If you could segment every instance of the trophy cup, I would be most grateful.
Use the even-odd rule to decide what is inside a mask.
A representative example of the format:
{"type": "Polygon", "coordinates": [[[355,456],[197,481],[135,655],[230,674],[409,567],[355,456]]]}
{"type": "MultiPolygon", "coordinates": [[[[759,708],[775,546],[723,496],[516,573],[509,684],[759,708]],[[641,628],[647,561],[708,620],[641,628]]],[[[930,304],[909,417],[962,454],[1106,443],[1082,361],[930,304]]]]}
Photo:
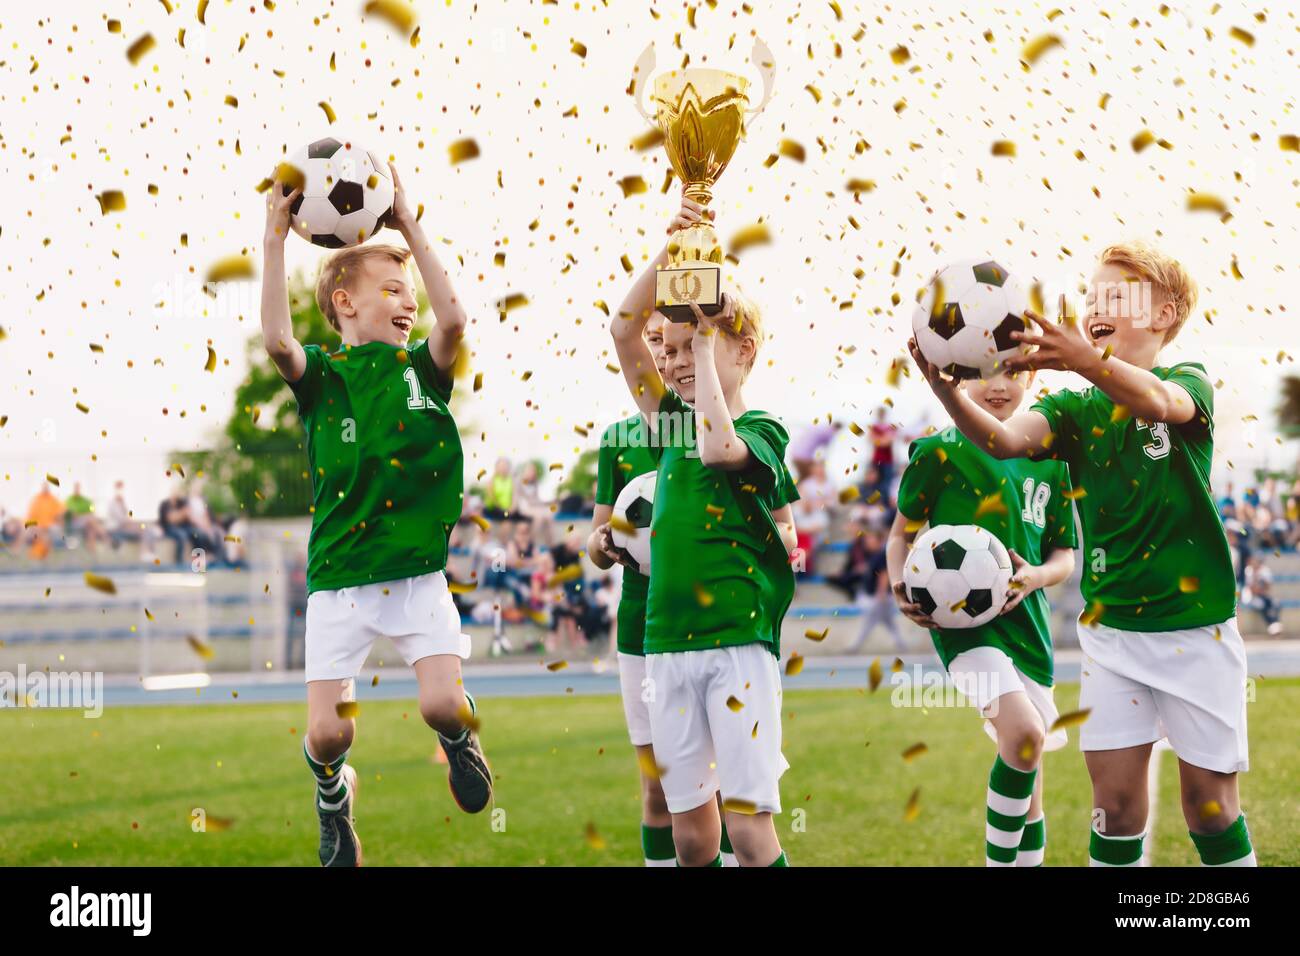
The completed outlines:
{"type": "MultiPolygon", "coordinates": [[[[633,82],[634,103],[645,120],[663,132],[665,149],[674,173],[684,184],[684,195],[707,208],[714,185],[730,161],[746,130],[746,116],[759,114],[770,98],[774,71],[771,51],[759,40],[755,41],[751,59],[763,79],[764,95],[758,107],[749,110],[748,80],[743,76],[716,69],[692,68],[668,71],[654,79],[651,97],[655,112],[652,118],[642,103],[655,60],[653,45],[648,46],[637,62],[633,82]]],[[[658,272],[656,280],[656,308],[672,322],[694,321],[690,303],[695,303],[705,315],[716,315],[722,308],[721,268],[724,253],[712,224],[704,217],[700,222],[674,232],[668,241],[669,265],[658,272]]]]}

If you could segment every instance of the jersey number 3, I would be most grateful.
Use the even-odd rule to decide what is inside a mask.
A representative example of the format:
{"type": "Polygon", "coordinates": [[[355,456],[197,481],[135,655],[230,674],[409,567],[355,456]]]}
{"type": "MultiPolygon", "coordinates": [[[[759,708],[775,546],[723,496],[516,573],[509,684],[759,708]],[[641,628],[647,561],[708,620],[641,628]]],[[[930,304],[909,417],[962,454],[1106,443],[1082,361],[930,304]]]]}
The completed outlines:
{"type": "Polygon", "coordinates": [[[408,385],[410,392],[408,399],[408,408],[415,410],[438,407],[433,400],[422,394],[416,371],[413,367],[409,367],[402,373],[408,385]]]}
{"type": "Polygon", "coordinates": [[[1143,450],[1147,456],[1154,460],[1159,460],[1167,457],[1171,449],[1167,422],[1149,422],[1139,419],[1135,422],[1139,429],[1148,429],[1153,440],[1143,446],[1143,450]]]}

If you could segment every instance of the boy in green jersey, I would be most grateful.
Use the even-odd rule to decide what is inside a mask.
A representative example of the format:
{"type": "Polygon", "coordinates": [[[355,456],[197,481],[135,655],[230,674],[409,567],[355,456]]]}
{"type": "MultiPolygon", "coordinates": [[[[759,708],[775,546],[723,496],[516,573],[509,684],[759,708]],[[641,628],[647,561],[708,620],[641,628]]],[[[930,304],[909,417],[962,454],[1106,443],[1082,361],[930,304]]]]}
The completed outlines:
{"type": "MultiPolygon", "coordinates": [[[[680,865],[720,865],[721,828],[714,795],[720,791],[727,828],[737,860],[744,866],[786,865],[771,816],[780,810],[778,779],[787,766],[780,750],[779,628],[795,589],[788,553],[796,544],[791,504],[798,496],[783,460],[789,434],[774,416],[747,407],[741,390],[762,342],[761,316],[751,304],[727,295],[722,312],[709,319],[696,307],[694,322],[664,324],[664,375],[659,372],[642,333],[655,308],[655,273],[669,261],[666,247],[632,288],[610,325],[620,364],[637,405],[650,427],[658,473],[651,530],[651,566],[644,643],[650,728],[680,865]]],[[[679,216],[696,223],[702,214],[684,203],[679,216]]]]}
{"type": "Polygon", "coordinates": [[[1087,606],[1079,621],[1079,641],[1084,654],[1079,705],[1090,713],[1079,734],[1095,793],[1090,859],[1094,865],[1139,865],[1148,814],[1147,769],[1153,742],[1166,737],[1179,759],[1183,812],[1193,842],[1205,865],[1254,865],[1255,857],[1239,802],[1237,773],[1248,768],[1245,652],[1235,621],[1235,584],[1226,537],[1208,487],[1213,450],[1213,387],[1201,364],[1158,365],[1159,353],[1184,325],[1196,298],[1196,285],[1178,262],[1140,242],[1105,248],[1089,289],[1086,316],[1053,324],[1029,312],[1034,331],[1015,334],[1028,349],[1005,364],[1012,370],[1038,368],[1072,371],[1088,380],[1092,387],[1052,393],[1003,423],[976,404],[912,350],[929,382],[962,433],[1000,459],[1051,455],[1069,464],[1084,537],[1082,590],[1087,606]]]}
{"type": "MultiPolygon", "coordinates": [[[[1065,745],[1065,731],[1052,729],[1059,715],[1053,700],[1053,660],[1049,609],[1042,589],[1066,579],[1073,572],[1076,539],[1068,472],[1063,462],[1022,459],[996,460],[952,427],[913,443],[898,493],[898,512],[890,532],[887,554],[892,590],[904,614],[929,629],[937,652],[957,688],[989,719],[985,726],[997,743],[997,755],[987,784],[985,854],[987,866],[1041,866],[1046,851],[1041,754],[1065,745]],[[1014,571],[1001,614],[982,626],[966,629],[939,629],[920,606],[909,601],[903,581],[908,552],[917,533],[925,525],[980,525],[1004,543],[1010,552],[1014,571]]],[[[1033,374],[1000,372],[983,380],[961,383],[970,400],[1002,422],[1016,413],[1033,374]]]]}
{"type": "Polygon", "coordinates": [[[316,779],[322,866],[359,866],[363,857],[353,820],[357,775],[346,759],[355,734],[354,680],[377,637],[388,636],[418,676],[420,710],[448,756],[451,794],[466,812],[482,811],[492,796],[491,774],[473,730],[474,702],[463,690],[460,662],[470,651],[444,575],[450,531],[462,509],[463,459],[457,427],[447,407],[453,385],[451,371],[466,323],[465,313],[390,164],[396,194],[389,223],[402,234],[411,251],[387,245],[351,246],[332,254],[323,264],[316,290],[317,305],[342,338],[343,348],[332,354],[314,345],[304,347],[294,339],[286,287],[284,245],[292,205],[301,193],[275,182],[268,205],[262,307],[263,340],[269,355],[294,393],[305,429],[314,493],[313,522],[308,550],[306,633],[308,724],[303,751],[316,779]],[[407,261],[416,260],[437,321],[426,342],[406,348],[419,309],[407,261]]]}

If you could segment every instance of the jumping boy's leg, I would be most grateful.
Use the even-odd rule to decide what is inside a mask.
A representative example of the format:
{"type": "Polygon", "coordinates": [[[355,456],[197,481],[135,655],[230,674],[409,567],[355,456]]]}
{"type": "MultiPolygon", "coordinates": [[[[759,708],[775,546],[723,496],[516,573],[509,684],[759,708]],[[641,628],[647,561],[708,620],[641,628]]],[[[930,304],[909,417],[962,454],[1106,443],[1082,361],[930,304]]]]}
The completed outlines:
{"type": "Polygon", "coordinates": [[[338,867],[360,866],[362,861],[361,844],[355,830],[353,810],[356,796],[356,772],[346,761],[355,733],[355,718],[339,716],[337,705],[353,699],[352,680],[321,680],[308,682],[308,730],[304,740],[304,754],[316,780],[317,790],[315,802],[320,822],[319,856],[322,865],[338,867]]]}
{"type": "Polygon", "coordinates": [[[1137,866],[1141,864],[1143,842],[1148,815],[1148,767],[1153,744],[1147,743],[1122,749],[1085,751],[1085,759],[1093,787],[1093,808],[1094,820],[1090,845],[1090,866],[1137,866]]]}
{"type": "Polygon", "coordinates": [[[477,712],[473,698],[464,691],[459,657],[453,654],[438,654],[418,659],[413,664],[419,686],[419,703],[421,714],[426,723],[438,733],[439,742],[446,754],[449,766],[449,785],[454,799],[464,812],[477,813],[487,806],[492,796],[492,776],[476,734],[465,721],[477,712]]]}

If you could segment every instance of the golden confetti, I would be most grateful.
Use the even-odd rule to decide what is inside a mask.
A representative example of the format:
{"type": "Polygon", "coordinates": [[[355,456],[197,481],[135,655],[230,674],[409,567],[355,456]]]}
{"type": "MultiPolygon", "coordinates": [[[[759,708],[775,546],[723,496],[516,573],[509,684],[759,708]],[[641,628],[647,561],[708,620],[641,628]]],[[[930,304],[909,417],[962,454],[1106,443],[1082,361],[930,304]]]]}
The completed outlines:
{"type": "Polygon", "coordinates": [[[96,198],[100,206],[101,214],[105,215],[111,212],[120,212],[126,210],[126,199],[123,192],[115,190],[109,190],[97,195],[96,198]]]}
{"type": "Polygon", "coordinates": [[[903,818],[905,822],[913,822],[918,818],[920,811],[920,789],[918,786],[910,796],[904,809],[903,818]]]}
{"type": "Polygon", "coordinates": [[[805,658],[796,652],[792,652],[791,656],[787,661],[784,674],[791,677],[798,675],[802,671],[804,664],[805,658]]]}
{"type": "Polygon", "coordinates": [[[1026,72],[1049,50],[1062,46],[1061,38],[1053,34],[1043,34],[1027,42],[1023,47],[1021,53],[1021,62],[1026,72]]]}
{"type": "Polygon", "coordinates": [[[1183,576],[1179,578],[1179,591],[1185,593],[1196,593],[1199,589],[1200,583],[1198,577],[1190,576],[1183,576]]]}
{"type": "Polygon", "coordinates": [[[461,724],[477,734],[481,726],[481,722],[474,710],[466,702],[461,704],[457,711],[457,718],[461,724]]]}
{"type": "Polygon", "coordinates": [[[84,580],[87,586],[106,594],[115,595],[117,592],[113,579],[87,571],[84,575],[84,580]]]}
{"type": "Polygon", "coordinates": [[[860,491],[858,487],[850,485],[840,490],[837,496],[841,505],[846,505],[860,497],[860,491]]]}
{"type": "Polygon", "coordinates": [[[568,667],[567,661],[563,660],[560,660],[549,663],[545,665],[548,671],[553,672],[557,672],[568,667]]]}
{"type": "Polygon", "coordinates": [[[204,832],[224,832],[229,830],[234,824],[234,818],[214,817],[216,816],[206,815],[203,822],[204,832]]]}
{"type": "Polygon", "coordinates": [[[974,516],[974,520],[990,514],[1007,514],[1008,510],[1006,505],[999,494],[996,493],[982,498],[977,507],[974,516]]]}
{"type": "Polygon", "coordinates": [[[336,113],[330,104],[326,101],[320,101],[318,105],[324,113],[329,124],[333,124],[336,120],[336,113]]]}
{"type": "Polygon", "coordinates": [[[877,185],[875,180],[857,178],[853,178],[848,181],[846,185],[847,190],[855,194],[874,191],[877,185]]]}
{"type": "Polygon", "coordinates": [[[640,771],[642,775],[651,780],[659,780],[663,774],[667,772],[667,768],[657,764],[652,753],[643,751],[638,749],[637,754],[637,759],[640,771]]]}
{"type": "Polygon", "coordinates": [[[209,267],[206,278],[206,282],[213,283],[229,281],[251,280],[256,278],[256,270],[252,261],[248,256],[240,255],[234,255],[219,260],[209,267]]]}
{"type": "Polygon", "coordinates": [[[215,651],[210,645],[193,635],[187,635],[186,640],[191,649],[201,658],[205,660],[212,660],[215,656],[215,651]]]}
{"type": "Polygon", "coordinates": [[[879,657],[873,659],[868,669],[869,689],[873,692],[879,687],[883,679],[883,670],[879,657]]]}
{"type": "Polygon", "coordinates": [[[1073,488],[1063,493],[1063,496],[1068,500],[1078,500],[1086,497],[1087,493],[1085,488],[1081,486],[1079,487],[1073,488]]]}
{"type": "Polygon", "coordinates": [[[1146,129],[1143,129],[1131,139],[1131,146],[1134,152],[1139,153],[1141,152],[1155,141],[1154,133],[1146,129]]]}
{"type": "Polygon", "coordinates": [[[615,514],[610,516],[609,522],[611,529],[619,532],[630,537],[635,537],[638,533],[638,529],[623,517],[615,514]]]}
{"type": "Polygon", "coordinates": [[[1279,148],[1285,151],[1300,152],[1300,135],[1290,134],[1283,134],[1279,136],[1279,148]]]}
{"type": "Polygon", "coordinates": [[[1199,813],[1202,820],[1209,820],[1219,816],[1222,812],[1222,808],[1218,801],[1211,799],[1202,804],[1199,808],[1199,813]]]}
{"type": "Polygon", "coordinates": [[[1110,417],[1110,422],[1113,424],[1125,421],[1130,417],[1129,409],[1126,405],[1120,404],[1115,404],[1110,417]]]}
{"type": "Polygon", "coordinates": [[[410,33],[416,22],[416,12],[411,5],[401,0],[368,0],[363,11],[365,15],[375,15],[387,21],[393,28],[404,36],[410,33]]]}
{"type": "Polygon", "coordinates": [[[585,838],[588,845],[591,849],[598,851],[602,851],[606,849],[607,845],[605,840],[597,831],[595,824],[592,822],[587,822],[585,830],[585,838]]]}
{"type": "Polygon", "coordinates": [[[665,139],[665,135],[661,129],[655,127],[632,139],[630,144],[632,149],[641,152],[650,150],[662,144],[665,139]]]}
{"type": "Polygon", "coordinates": [[[924,742],[919,742],[902,751],[902,760],[909,763],[928,752],[928,747],[924,742]]]}
{"type": "Polygon", "coordinates": [[[809,640],[819,643],[823,641],[828,636],[829,628],[827,628],[821,631],[817,631],[810,629],[806,630],[804,636],[809,640]]]}
{"type": "Polygon", "coordinates": [[[208,372],[210,373],[215,371],[217,364],[217,353],[211,346],[207,346],[207,357],[204,368],[208,372]]]}
{"type": "Polygon", "coordinates": [[[205,16],[209,0],[199,0],[197,11],[197,18],[200,23],[206,25],[205,16]]]}
{"type": "Polygon", "coordinates": [[[730,237],[728,252],[733,256],[738,256],[744,251],[754,246],[770,244],[771,240],[770,232],[766,224],[760,222],[745,227],[739,230],[730,237]]]}
{"type": "Polygon", "coordinates": [[[699,582],[695,582],[693,586],[695,597],[700,607],[705,608],[712,606],[715,600],[714,595],[705,589],[699,582]]]}
{"type": "Polygon", "coordinates": [[[1049,733],[1054,732],[1060,729],[1066,729],[1079,726],[1088,720],[1091,712],[1091,708],[1084,708],[1061,715],[1055,720],[1049,729],[1049,733]]]}
{"type": "Polygon", "coordinates": [[[156,42],[150,33],[145,33],[133,42],[127,49],[126,54],[128,61],[133,65],[137,65],[142,58],[156,46],[156,42]]]}
{"type": "Polygon", "coordinates": [[[341,719],[355,719],[359,714],[359,703],[355,701],[341,701],[335,705],[336,715],[341,719]]]}
{"type": "Polygon", "coordinates": [[[647,192],[648,186],[644,179],[638,175],[623,177],[619,182],[619,185],[622,190],[624,198],[634,195],[647,192]]]}
{"type": "Polygon", "coordinates": [[[740,712],[744,706],[743,702],[738,699],[734,695],[730,695],[726,702],[726,706],[734,713],[740,712]]]}
{"type": "Polygon", "coordinates": [[[893,48],[890,52],[891,61],[896,65],[902,65],[910,60],[910,52],[906,46],[900,45],[893,48]]]}
{"type": "Polygon", "coordinates": [[[557,587],[572,581],[581,579],[583,574],[581,564],[575,563],[559,570],[548,578],[547,583],[547,587],[557,587]]]}
{"type": "Polygon", "coordinates": [[[727,812],[731,812],[746,815],[754,815],[757,811],[756,803],[738,798],[724,798],[722,805],[722,809],[727,812]]]}
{"type": "Polygon", "coordinates": [[[1188,211],[1209,211],[1222,215],[1228,212],[1228,206],[1221,198],[1213,194],[1193,191],[1187,197],[1186,207],[1188,211]]]}
{"type": "Polygon", "coordinates": [[[470,582],[448,581],[448,590],[454,594],[464,594],[471,593],[477,589],[477,582],[470,582]]]}
{"type": "Polygon", "coordinates": [[[480,156],[480,151],[476,140],[469,138],[465,138],[452,143],[448,148],[450,163],[454,165],[480,156]]]}
{"type": "Polygon", "coordinates": [[[1241,28],[1235,26],[1230,29],[1229,33],[1231,37],[1249,47],[1253,47],[1255,42],[1255,38],[1253,34],[1241,28]]]}
{"type": "Polygon", "coordinates": [[[993,142],[991,149],[992,156],[1009,157],[1014,157],[1017,155],[1015,142],[1008,140],[998,140],[993,142]]]}
{"type": "Polygon", "coordinates": [[[796,141],[789,139],[782,139],[779,144],[778,152],[782,155],[799,162],[804,162],[806,157],[806,152],[804,147],[796,141]]]}

